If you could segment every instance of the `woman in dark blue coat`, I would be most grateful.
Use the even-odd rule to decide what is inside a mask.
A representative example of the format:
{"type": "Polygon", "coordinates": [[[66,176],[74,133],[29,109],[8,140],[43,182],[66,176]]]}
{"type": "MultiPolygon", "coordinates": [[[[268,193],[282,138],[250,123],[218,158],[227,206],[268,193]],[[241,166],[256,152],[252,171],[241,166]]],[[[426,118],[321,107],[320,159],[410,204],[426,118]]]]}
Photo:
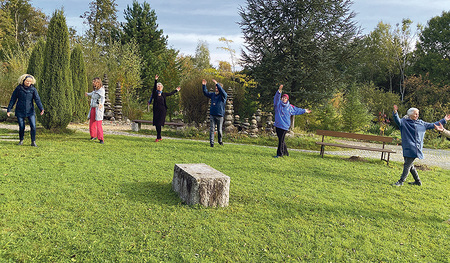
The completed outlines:
{"type": "Polygon", "coordinates": [[[162,140],[161,133],[162,125],[164,127],[167,110],[166,97],[173,95],[182,88],[178,87],[173,91],[169,93],[162,92],[164,86],[159,82],[156,81],[160,78],[156,74],[155,78],[155,82],[150,101],[149,102],[153,101],[153,125],[155,126],[157,133],[157,138],[154,142],[158,142],[162,140]]]}
{"type": "Polygon", "coordinates": [[[25,126],[25,118],[28,118],[30,126],[31,142],[31,146],[37,147],[35,142],[36,132],[36,120],[33,99],[39,109],[42,116],[44,113],[44,109],[39,96],[37,90],[34,86],[36,81],[34,77],[28,74],[23,74],[18,80],[18,85],[12,94],[10,102],[7,109],[7,116],[10,116],[11,109],[16,103],[15,114],[16,118],[17,116],[19,127],[19,135],[20,141],[18,145],[23,145],[25,126]]]}

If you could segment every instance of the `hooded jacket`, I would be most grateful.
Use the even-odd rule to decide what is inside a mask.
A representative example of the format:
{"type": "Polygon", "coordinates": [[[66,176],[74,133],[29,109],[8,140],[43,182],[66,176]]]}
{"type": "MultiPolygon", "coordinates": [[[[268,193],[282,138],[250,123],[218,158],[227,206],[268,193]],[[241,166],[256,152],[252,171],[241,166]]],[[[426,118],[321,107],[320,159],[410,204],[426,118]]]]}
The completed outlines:
{"type": "Polygon", "coordinates": [[[10,112],[15,103],[16,104],[15,113],[16,117],[24,118],[31,116],[35,114],[33,101],[33,99],[40,111],[44,110],[44,109],[37,91],[33,84],[28,87],[23,86],[25,85],[19,84],[16,88],[13,93],[9,104],[6,112],[10,112]]]}
{"type": "Polygon", "coordinates": [[[289,130],[290,124],[291,126],[290,116],[293,115],[300,115],[306,113],[306,110],[295,106],[290,104],[288,100],[286,104],[281,101],[281,94],[278,90],[274,97],[274,103],[275,119],[274,126],[281,129],[285,130],[289,130]]]}

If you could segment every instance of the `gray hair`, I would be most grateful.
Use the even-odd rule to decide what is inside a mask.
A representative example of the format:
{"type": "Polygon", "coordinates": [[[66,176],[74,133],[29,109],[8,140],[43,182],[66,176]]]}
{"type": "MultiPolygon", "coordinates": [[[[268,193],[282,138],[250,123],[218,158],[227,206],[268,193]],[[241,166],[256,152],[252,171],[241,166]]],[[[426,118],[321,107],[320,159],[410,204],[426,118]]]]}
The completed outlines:
{"type": "Polygon", "coordinates": [[[164,87],[162,83],[160,82],[158,82],[157,85],[158,86],[164,87]]]}
{"type": "Polygon", "coordinates": [[[416,112],[420,111],[416,108],[410,108],[409,110],[408,108],[407,115],[410,116],[415,112],[418,111],[416,112]]]}
{"type": "Polygon", "coordinates": [[[18,79],[18,83],[19,85],[24,83],[25,79],[30,78],[31,80],[31,84],[33,84],[33,86],[36,82],[35,78],[33,78],[35,77],[29,74],[25,74],[21,75],[18,79]]]}

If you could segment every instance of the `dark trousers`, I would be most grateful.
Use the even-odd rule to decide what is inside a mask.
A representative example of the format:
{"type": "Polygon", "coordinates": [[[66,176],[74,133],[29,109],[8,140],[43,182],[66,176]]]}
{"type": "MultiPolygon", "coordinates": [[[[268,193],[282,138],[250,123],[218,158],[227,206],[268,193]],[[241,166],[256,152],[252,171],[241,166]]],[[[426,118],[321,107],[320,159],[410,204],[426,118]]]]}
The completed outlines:
{"type": "Polygon", "coordinates": [[[419,183],[420,179],[416,170],[413,164],[413,163],[415,159],[416,158],[404,157],[404,166],[402,174],[400,179],[399,182],[404,182],[406,179],[409,173],[411,173],[415,181],[419,183]]]}
{"type": "MultiPolygon", "coordinates": [[[[36,138],[36,119],[35,115],[33,115],[28,117],[30,128],[31,141],[34,142],[36,138]]],[[[24,140],[25,124],[25,118],[27,117],[17,117],[19,126],[19,138],[21,141],[24,140]]]]}
{"type": "Polygon", "coordinates": [[[221,145],[222,141],[222,130],[224,117],[220,116],[210,115],[210,144],[214,144],[214,133],[216,125],[217,125],[218,140],[221,145]]]}
{"type": "Polygon", "coordinates": [[[286,130],[281,129],[277,127],[276,126],[276,131],[278,139],[278,145],[277,152],[277,156],[285,156],[283,155],[289,156],[289,154],[287,150],[287,147],[285,143],[285,136],[288,131],[286,130]]]}
{"type": "Polygon", "coordinates": [[[158,125],[154,126],[156,127],[157,135],[157,139],[161,139],[161,132],[162,126],[158,125]]]}

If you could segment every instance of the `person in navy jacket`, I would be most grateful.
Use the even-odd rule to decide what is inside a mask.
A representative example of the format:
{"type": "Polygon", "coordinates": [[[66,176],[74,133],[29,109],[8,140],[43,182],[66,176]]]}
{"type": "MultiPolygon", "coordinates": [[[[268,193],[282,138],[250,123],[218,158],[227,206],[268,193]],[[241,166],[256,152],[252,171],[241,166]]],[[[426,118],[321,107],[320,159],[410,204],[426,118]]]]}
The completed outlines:
{"type": "Polygon", "coordinates": [[[276,131],[278,139],[278,145],[276,158],[284,156],[289,156],[285,142],[285,136],[289,129],[291,124],[291,120],[290,119],[291,115],[299,115],[312,112],[308,109],[299,108],[289,103],[289,98],[288,94],[281,95],[283,87],[283,85],[280,85],[279,88],[274,97],[274,103],[275,119],[274,126],[276,127],[276,131]]]}
{"type": "Polygon", "coordinates": [[[212,81],[215,83],[215,92],[208,92],[206,87],[207,81],[203,78],[202,83],[203,92],[205,96],[211,99],[210,112],[210,146],[214,148],[214,131],[217,124],[218,141],[220,145],[223,145],[222,136],[222,129],[225,111],[225,106],[227,98],[227,94],[225,91],[217,81],[213,79],[212,81]]]}
{"type": "Polygon", "coordinates": [[[30,127],[31,141],[31,146],[37,147],[35,142],[36,138],[36,120],[33,99],[39,109],[42,116],[44,113],[44,109],[39,96],[37,90],[34,86],[36,81],[34,77],[28,74],[24,74],[18,78],[18,84],[19,84],[13,92],[7,110],[7,115],[9,118],[12,107],[16,104],[15,113],[16,118],[17,116],[19,127],[19,137],[20,141],[17,145],[23,145],[25,126],[25,118],[28,118],[30,127]]]}
{"type": "Polygon", "coordinates": [[[421,181],[415,168],[413,163],[416,158],[423,159],[424,157],[422,152],[423,146],[423,141],[426,130],[435,128],[435,125],[439,125],[439,123],[445,124],[450,119],[450,115],[445,116],[444,119],[434,123],[429,123],[419,119],[419,110],[416,108],[410,108],[407,112],[407,116],[401,119],[399,118],[397,105],[394,105],[393,115],[394,119],[400,130],[401,134],[403,155],[404,159],[404,166],[402,174],[399,180],[392,185],[397,186],[402,186],[409,173],[411,173],[415,181],[408,183],[414,185],[422,185],[421,181]]]}

